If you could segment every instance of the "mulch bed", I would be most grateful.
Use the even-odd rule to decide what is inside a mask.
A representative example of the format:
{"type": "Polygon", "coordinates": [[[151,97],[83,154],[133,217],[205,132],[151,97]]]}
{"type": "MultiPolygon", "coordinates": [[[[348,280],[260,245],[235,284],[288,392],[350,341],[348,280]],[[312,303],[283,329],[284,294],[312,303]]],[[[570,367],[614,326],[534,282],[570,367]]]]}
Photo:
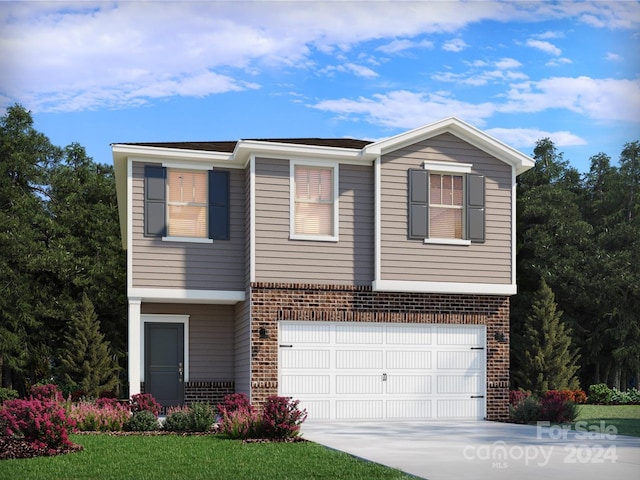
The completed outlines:
{"type": "Polygon", "coordinates": [[[61,447],[57,449],[34,449],[29,442],[19,438],[0,438],[0,460],[7,459],[21,459],[45,456],[52,456],[76,452],[83,450],[83,446],[75,444],[71,447],[61,447]]]}

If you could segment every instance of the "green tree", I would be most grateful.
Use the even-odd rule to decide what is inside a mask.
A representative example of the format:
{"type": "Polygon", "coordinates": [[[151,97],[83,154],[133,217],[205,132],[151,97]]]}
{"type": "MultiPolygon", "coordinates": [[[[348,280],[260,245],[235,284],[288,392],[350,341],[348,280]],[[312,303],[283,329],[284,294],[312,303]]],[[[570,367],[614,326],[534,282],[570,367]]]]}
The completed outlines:
{"type": "Polygon", "coordinates": [[[71,317],[60,355],[60,371],[63,382],[69,387],[79,389],[87,395],[96,398],[102,391],[113,391],[118,383],[118,367],[111,353],[109,342],[104,339],[104,335],[100,331],[100,323],[90,300],[85,293],[79,311],[71,317]]]}
{"type": "Polygon", "coordinates": [[[577,362],[580,356],[572,346],[571,330],[562,322],[562,312],[557,310],[557,306],[553,292],[543,279],[537,292],[531,308],[531,314],[527,317],[524,327],[524,336],[518,344],[519,348],[515,353],[519,357],[521,369],[517,372],[519,386],[539,394],[551,389],[575,389],[579,387],[579,383],[576,373],[579,368],[577,362]]]}

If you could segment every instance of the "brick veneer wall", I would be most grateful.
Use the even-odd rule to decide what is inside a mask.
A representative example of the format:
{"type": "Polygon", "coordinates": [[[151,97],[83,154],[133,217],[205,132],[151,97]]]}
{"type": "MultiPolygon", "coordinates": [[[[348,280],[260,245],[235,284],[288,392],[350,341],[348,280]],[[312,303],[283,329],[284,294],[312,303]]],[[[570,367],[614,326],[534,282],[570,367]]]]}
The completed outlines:
{"type": "Polygon", "coordinates": [[[235,393],[235,386],[233,381],[197,381],[195,382],[185,382],[184,389],[184,394],[185,404],[189,405],[193,402],[207,402],[215,407],[219,403],[221,403],[225,395],[235,393]]]}
{"type": "Polygon", "coordinates": [[[417,323],[487,325],[487,420],[508,420],[509,360],[509,298],[505,296],[479,295],[375,292],[369,287],[266,283],[252,283],[251,288],[252,342],[252,367],[251,378],[252,400],[255,405],[262,405],[269,395],[277,394],[278,386],[277,364],[278,360],[278,320],[350,322],[417,323]],[[267,338],[260,338],[260,328],[266,329],[267,338]],[[504,334],[504,341],[496,340],[496,334],[504,334]]]}

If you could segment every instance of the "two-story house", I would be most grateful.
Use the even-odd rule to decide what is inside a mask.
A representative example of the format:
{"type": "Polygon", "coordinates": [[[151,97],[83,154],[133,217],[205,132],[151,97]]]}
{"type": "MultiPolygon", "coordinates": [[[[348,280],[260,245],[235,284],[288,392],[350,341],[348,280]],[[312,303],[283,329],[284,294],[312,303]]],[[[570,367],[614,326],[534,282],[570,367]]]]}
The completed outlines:
{"type": "Polygon", "coordinates": [[[272,394],[298,398],[311,419],[360,419],[507,418],[509,374],[509,297],[515,294],[515,177],[533,166],[532,159],[458,119],[450,118],[379,141],[310,138],[243,140],[224,142],[112,144],[123,245],[127,250],[129,393],[150,392],[165,406],[200,400],[218,402],[226,393],[245,392],[257,406],[272,394]]]}

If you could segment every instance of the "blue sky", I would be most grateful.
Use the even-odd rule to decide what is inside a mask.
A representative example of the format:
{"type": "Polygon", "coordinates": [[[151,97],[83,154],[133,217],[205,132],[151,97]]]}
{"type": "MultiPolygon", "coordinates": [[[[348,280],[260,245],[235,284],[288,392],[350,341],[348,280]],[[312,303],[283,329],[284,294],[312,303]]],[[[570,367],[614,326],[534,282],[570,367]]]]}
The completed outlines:
{"type": "Polygon", "coordinates": [[[376,140],[453,115],[481,129],[530,155],[537,139],[549,136],[573,167],[588,172],[590,157],[604,151],[616,162],[625,142],[640,140],[640,2],[532,2],[448,1],[426,2],[310,2],[158,2],[0,2],[0,113],[16,102],[32,111],[36,127],[60,147],[78,141],[97,162],[111,163],[110,143],[131,142],[228,140],[274,137],[351,137],[376,140]]]}

